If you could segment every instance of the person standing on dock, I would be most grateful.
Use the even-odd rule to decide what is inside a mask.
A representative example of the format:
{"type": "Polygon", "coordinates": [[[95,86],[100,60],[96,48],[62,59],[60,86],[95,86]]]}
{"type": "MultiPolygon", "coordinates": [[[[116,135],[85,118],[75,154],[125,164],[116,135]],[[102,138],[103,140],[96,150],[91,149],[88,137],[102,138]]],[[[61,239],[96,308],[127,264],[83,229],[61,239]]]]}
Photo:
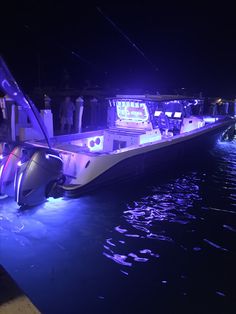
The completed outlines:
{"type": "Polygon", "coordinates": [[[44,108],[50,110],[51,110],[51,98],[47,95],[45,93],[44,98],[44,108]]]}
{"type": "Polygon", "coordinates": [[[61,129],[61,134],[64,130],[65,126],[66,123],[67,127],[67,132],[70,134],[73,123],[73,114],[75,110],[75,106],[70,97],[66,97],[64,101],[61,103],[60,108],[59,117],[60,115],[61,129]]]}
{"type": "Polygon", "coordinates": [[[97,128],[98,114],[98,100],[94,97],[90,100],[91,112],[91,125],[93,129],[96,129],[97,128]]]}
{"type": "Polygon", "coordinates": [[[76,99],[75,104],[75,126],[74,124],[75,133],[81,133],[82,127],[82,119],[84,107],[84,99],[80,96],[76,99]]]}

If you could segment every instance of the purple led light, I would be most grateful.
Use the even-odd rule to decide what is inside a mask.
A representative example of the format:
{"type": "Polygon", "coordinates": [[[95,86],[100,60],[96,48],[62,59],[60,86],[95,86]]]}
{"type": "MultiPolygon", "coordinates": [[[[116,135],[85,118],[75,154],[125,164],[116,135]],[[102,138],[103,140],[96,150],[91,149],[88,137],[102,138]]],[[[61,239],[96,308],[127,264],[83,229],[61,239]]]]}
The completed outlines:
{"type": "Polygon", "coordinates": [[[87,145],[89,149],[91,152],[100,151],[103,149],[103,136],[97,136],[93,137],[87,138],[87,145]]]}
{"type": "Polygon", "coordinates": [[[208,123],[213,123],[219,119],[216,117],[204,117],[203,120],[208,123]]]}
{"type": "Polygon", "coordinates": [[[146,103],[139,101],[134,101],[126,100],[124,101],[116,101],[116,105],[117,115],[119,119],[123,121],[136,122],[144,122],[148,121],[149,117],[148,109],[147,108],[146,103]]]}
{"type": "Polygon", "coordinates": [[[3,169],[4,165],[1,165],[0,170],[0,179],[3,171],[3,169]]]}
{"type": "Polygon", "coordinates": [[[45,154],[45,157],[46,159],[53,158],[57,159],[63,162],[61,158],[59,156],[51,154],[45,154]]]}
{"type": "Polygon", "coordinates": [[[20,173],[17,183],[17,204],[19,201],[19,196],[21,183],[23,174],[23,173],[24,172],[20,173]]]}

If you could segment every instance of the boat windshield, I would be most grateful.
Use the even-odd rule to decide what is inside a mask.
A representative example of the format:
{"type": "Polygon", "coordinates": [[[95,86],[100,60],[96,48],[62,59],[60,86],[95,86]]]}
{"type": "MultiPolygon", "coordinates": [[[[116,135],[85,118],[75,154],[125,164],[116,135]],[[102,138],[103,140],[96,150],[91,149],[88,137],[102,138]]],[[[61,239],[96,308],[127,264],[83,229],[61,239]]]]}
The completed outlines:
{"type": "Polygon", "coordinates": [[[183,112],[183,101],[175,100],[171,101],[165,102],[162,103],[163,111],[168,112],[183,112]]]}

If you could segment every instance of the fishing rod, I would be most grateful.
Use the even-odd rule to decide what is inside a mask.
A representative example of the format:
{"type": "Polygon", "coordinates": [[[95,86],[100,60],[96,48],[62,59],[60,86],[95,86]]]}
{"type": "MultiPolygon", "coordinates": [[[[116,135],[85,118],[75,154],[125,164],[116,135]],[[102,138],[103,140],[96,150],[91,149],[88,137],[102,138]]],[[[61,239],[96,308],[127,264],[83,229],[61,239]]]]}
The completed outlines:
{"type": "Polygon", "coordinates": [[[114,29],[120,33],[121,35],[142,57],[152,66],[155,71],[157,71],[159,70],[157,66],[145,55],[144,51],[135,44],[121,28],[116,25],[114,21],[103,12],[100,7],[96,7],[97,11],[112,25],[114,29]]]}

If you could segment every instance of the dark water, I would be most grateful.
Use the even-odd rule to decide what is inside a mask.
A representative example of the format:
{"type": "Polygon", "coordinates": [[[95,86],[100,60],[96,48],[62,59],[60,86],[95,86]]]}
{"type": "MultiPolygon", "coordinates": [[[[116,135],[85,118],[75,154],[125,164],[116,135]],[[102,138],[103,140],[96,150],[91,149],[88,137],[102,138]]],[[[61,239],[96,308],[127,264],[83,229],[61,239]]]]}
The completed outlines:
{"type": "Polygon", "coordinates": [[[0,261],[35,304],[44,313],[197,313],[236,313],[236,142],[219,144],[200,164],[182,167],[181,171],[167,176],[148,178],[107,189],[93,195],[71,200],[52,200],[32,210],[20,211],[11,199],[1,200],[0,219],[0,261]]]}

